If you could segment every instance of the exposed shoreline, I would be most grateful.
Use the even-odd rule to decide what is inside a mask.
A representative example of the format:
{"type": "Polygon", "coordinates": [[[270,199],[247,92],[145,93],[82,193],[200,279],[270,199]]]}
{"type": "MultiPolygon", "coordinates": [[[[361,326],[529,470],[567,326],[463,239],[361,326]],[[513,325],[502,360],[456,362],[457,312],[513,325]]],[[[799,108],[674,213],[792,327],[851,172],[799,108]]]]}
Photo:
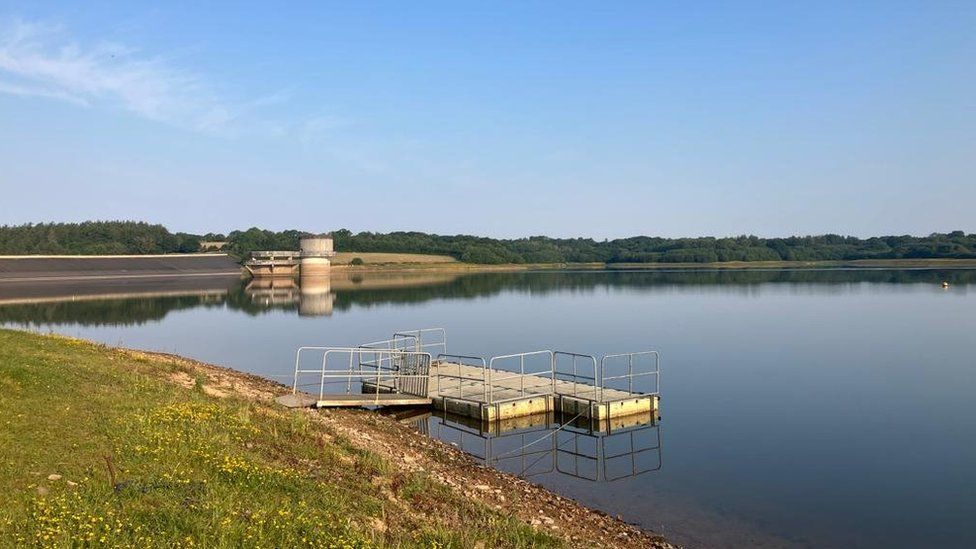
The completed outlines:
{"type": "MultiPolygon", "coordinates": [[[[301,416],[348,440],[356,447],[379,456],[395,469],[386,476],[426,474],[451,492],[452,496],[493,510],[503,516],[511,517],[533,529],[573,547],[675,547],[659,536],[592,509],[510,474],[479,465],[458,449],[422,434],[391,417],[364,410],[286,410],[273,403],[273,397],[291,389],[259,376],[170,354],[109,347],[84,340],[55,335],[39,335],[11,330],[0,330],[0,335],[22,333],[24,337],[72,347],[72,362],[92,353],[120,368],[138,367],[152,377],[218,401],[247,401],[271,414],[301,416]]],[[[365,483],[385,482],[375,477],[361,479],[365,483]]]]}
{"type": "MultiPolygon", "coordinates": [[[[355,443],[403,464],[409,469],[415,464],[466,497],[481,500],[498,510],[502,510],[535,527],[547,530],[558,537],[567,532],[572,536],[609,535],[590,540],[604,547],[676,547],[657,534],[647,531],[511,474],[478,464],[458,448],[425,435],[387,415],[372,411],[357,409],[299,409],[288,412],[312,415],[346,435],[355,443]]],[[[121,349],[136,356],[149,356],[175,362],[205,375],[216,388],[209,391],[222,398],[221,392],[235,390],[250,398],[273,404],[274,396],[291,391],[289,387],[256,375],[167,353],[121,349]]],[[[584,543],[582,547],[593,547],[592,543],[584,543]]],[[[206,383],[202,390],[208,391],[206,383]]]]}

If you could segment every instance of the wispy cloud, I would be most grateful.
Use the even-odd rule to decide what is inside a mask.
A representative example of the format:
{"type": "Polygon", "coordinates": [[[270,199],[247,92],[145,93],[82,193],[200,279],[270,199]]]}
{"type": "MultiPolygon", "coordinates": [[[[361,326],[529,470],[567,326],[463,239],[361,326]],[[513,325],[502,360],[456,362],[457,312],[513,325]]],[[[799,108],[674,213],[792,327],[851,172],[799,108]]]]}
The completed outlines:
{"type": "Polygon", "coordinates": [[[86,106],[105,106],[124,109],[144,118],[202,131],[228,131],[232,123],[257,108],[287,100],[288,95],[283,92],[236,104],[231,103],[218,96],[201,75],[177,67],[165,58],[144,55],[138,50],[114,43],[104,42],[84,47],[73,41],[63,27],[16,21],[0,29],[0,93],[13,95],[43,97],[86,106]]]}
{"type": "Polygon", "coordinates": [[[38,86],[14,84],[0,80],[0,93],[11,95],[44,97],[54,99],[58,99],[84,106],[88,105],[87,101],[79,97],[54,89],[38,86]]]}

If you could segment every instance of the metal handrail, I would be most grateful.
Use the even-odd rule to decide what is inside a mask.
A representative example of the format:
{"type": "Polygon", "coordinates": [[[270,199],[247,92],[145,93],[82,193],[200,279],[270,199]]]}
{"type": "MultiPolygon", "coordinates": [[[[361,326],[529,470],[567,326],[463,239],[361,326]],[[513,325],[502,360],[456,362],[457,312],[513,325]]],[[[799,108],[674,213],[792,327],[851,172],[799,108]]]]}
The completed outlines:
{"type": "Polygon", "coordinates": [[[386,345],[385,349],[392,349],[396,348],[395,345],[401,339],[407,337],[413,337],[416,341],[416,336],[409,336],[402,334],[396,334],[402,336],[402,338],[398,337],[395,337],[391,339],[382,340],[364,343],[358,345],[358,347],[375,348],[379,345],[386,345]]]}
{"type": "Polygon", "coordinates": [[[436,358],[439,360],[446,358],[454,358],[462,360],[466,359],[469,360],[477,360],[481,362],[483,367],[486,361],[484,357],[468,355],[449,354],[445,353],[439,353],[436,358]]]}
{"type": "Polygon", "coordinates": [[[503,402],[494,400],[494,386],[496,382],[511,379],[520,378],[520,397],[524,397],[526,393],[524,384],[526,375],[533,375],[541,377],[546,371],[533,372],[525,373],[525,358],[530,356],[549,355],[549,368],[548,372],[551,379],[551,385],[550,394],[555,394],[555,384],[556,380],[555,376],[553,352],[550,350],[541,350],[528,352],[497,356],[490,359],[487,371],[488,394],[487,401],[488,405],[503,402]],[[512,375],[498,379],[494,378],[494,365],[496,361],[511,359],[518,358],[520,370],[518,374],[509,371],[512,375]]]}
{"type": "MultiPolygon", "coordinates": [[[[361,343],[358,347],[366,349],[385,349],[407,351],[410,349],[397,347],[398,341],[402,341],[402,338],[395,338],[364,343],[361,343]]],[[[364,365],[376,368],[382,368],[383,357],[376,360],[376,365],[368,362],[360,362],[360,368],[364,365]]],[[[414,351],[420,351],[419,346],[415,340],[414,347],[414,351]]],[[[409,336],[416,338],[415,336],[409,336]]]]}
{"type": "Polygon", "coordinates": [[[320,374],[319,399],[324,396],[327,379],[339,378],[348,380],[347,392],[351,391],[351,382],[352,378],[367,379],[374,379],[377,394],[379,392],[380,382],[388,379],[392,380],[392,387],[396,389],[401,379],[417,379],[422,392],[426,395],[426,384],[429,380],[430,353],[392,349],[380,349],[361,347],[342,347],[302,346],[297,349],[296,353],[293,388],[293,393],[298,393],[298,382],[300,374],[320,374]],[[404,373],[396,368],[383,369],[382,364],[385,359],[392,365],[394,360],[412,356],[422,361],[426,357],[427,372],[415,374],[404,373]],[[324,352],[320,369],[301,369],[301,353],[315,350],[324,352]],[[328,370],[328,362],[330,355],[347,353],[351,356],[347,370],[328,370]],[[363,360],[363,354],[388,355],[373,359],[375,364],[363,360]],[[353,358],[359,354],[358,370],[353,369],[353,358]],[[375,372],[363,372],[363,365],[374,367],[375,372]]]}
{"type": "Polygon", "coordinates": [[[416,339],[417,351],[423,351],[425,348],[441,346],[446,354],[447,350],[447,342],[446,329],[438,327],[433,328],[427,328],[410,330],[396,331],[393,336],[394,340],[400,337],[413,337],[416,339]],[[438,333],[441,335],[440,340],[432,343],[423,343],[424,335],[432,333],[438,333]]]}
{"type": "Polygon", "coordinates": [[[438,369],[437,389],[440,390],[440,378],[443,377],[450,379],[458,379],[458,399],[464,400],[462,386],[462,381],[477,381],[477,379],[463,376],[461,370],[464,365],[472,366],[474,365],[462,363],[466,360],[480,361],[482,370],[482,379],[481,381],[485,398],[487,399],[487,364],[485,358],[476,356],[441,353],[437,355],[437,361],[442,362],[446,359],[457,359],[458,373],[456,376],[447,373],[442,374],[440,366],[438,369]]]}
{"type": "Polygon", "coordinates": [[[625,353],[606,355],[601,359],[600,366],[600,379],[599,384],[601,399],[601,403],[603,400],[603,393],[606,387],[606,382],[621,379],[628,379],[628,392],[635,393],[633,386],[635,378],[653,376],[655,379],[653,390],[645,392],[636,392],[639,394],[660,395],[660,352],[651,350],[631,353],[625,353]],[[606,376],[606,366],[608,359],[621,358],[625,356],[628,360],[628,373],[623,375],[611,376],[606,376]],[[634,358],[643,356],[649,356],[653,357],[653,370],[634,372],[635,362],[634,358]]]}
{"type": "Polygon", "coordinates": [[[577,389],[580,384],[578,380],[591,380],[594,384],[594,396],[601,391],[596,385],[598,378],[598,370],[596,356],[583,354],[561,351],[554,351],[553,356],[554,363],[553,367],[556,376],[565,375],[571,375],[573,384],[573,396],[577,396],[577,389]],[[578,359],[583,358],[590,360],[592,365],[593,373],[592,377],[578,374],[578,359]],[[558,368],[560,356],[572,357],[573,374],[561,373],[558,368]]]}

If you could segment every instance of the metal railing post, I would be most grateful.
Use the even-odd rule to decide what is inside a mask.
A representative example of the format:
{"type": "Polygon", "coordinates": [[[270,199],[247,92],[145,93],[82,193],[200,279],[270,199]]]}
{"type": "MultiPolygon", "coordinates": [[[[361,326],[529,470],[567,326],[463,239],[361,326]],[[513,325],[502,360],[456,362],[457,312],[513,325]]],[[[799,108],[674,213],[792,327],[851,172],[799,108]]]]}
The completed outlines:
{"type": "Polygon", "coordinates": [[[296,353],[295,366],[293,385],[293,394],[297,394],[298,379],[299,373],[299,367],[300,359],[302,348],[299,348],[296,353]]]}
{"type": "MultiPolygon", "coordinates": [[[[381,369],[377,367],[376,371],[376,375],[374,383],[374,394],[378,395],[380,390],[381,369]]],[[[393,351],[391,350],[390,358],[391,366],[392,368],[393,360],[392,355],[393,351]]],[[[391,385],[395,382],[391,381],[391,385]]],[[[394,389],[395,391],[395,384],[394,389]]]]}
{"type": "Polygon", "coordinates": [[[656,374],[655,376],[656,382],[655,393],[660,394],[660,354],[656,352],[654,353],[655,361],[655,370],[656,374]]]}
{"type": "Polygon", "coordinates": [[[323,354],[320,386],[319,399],[321,400],[324,394],[324,387],[326,376],[327,361],[329,353],[327,349],[323,354]]]}
{"type": "Polygon", "coordinates": [[[458,398],[463,398],[462,383],[462,369],[461,360],[459,357],[458,362],[458,398]]]}
{"type": "Polygon", "coordinates": [[[573,354],[573,395],[576,396],[578,390],[576,390],[578,382],[577,356],[573,354]]]}
{"type": "Polygon", "coordinates": [[[628,386],[629,392],[633,394],[633,361],[634,355],[630,353],[629,358],[629,368],[628,375],[629,375],[628,382],[629,380],[628,386]]]}
{"type": "Polygon", "coordinates": [[[525,392],[524,387],[525,379],[524,362],[525,356],[520,354],[520,396],[524,396],[525,392]]]}
{"type": "Polygon", "coordinates": [[[598,385],[599,389],[599,400],[601,403],[604,401],[605,365],[607,357],[605,356],[601,358],[599,376],[599,381],[598,385]]]}
{"type": "Polygon", "coordinates": [[[551,394],[554,395],[556,394],[556,386],[555,363],[555,355],[550,353],[550,366],[551,388],[551,394]]]}
{"type": "Polygon", "coordinates": [[[489,404],[493,403],[494,400],[493,395],[494,383],[492,377],[493,377],[491,364],[492,364],[494,359],[491,359],[489,363],[488,372],[488,388],[489,386],[488,394],[488,398],[486,402],[489,404]]]}
{"type": "MultiPolygon", "coordinates": [[[[347,383],[347,394],[351,394],[352,382],[352,376],[351,374],[353,370],[353,353],[349,353],[349,362],[348,369],[350,373],[347,383]]],[[[361,370],[361,360],[359,364],[361,370]]]]}

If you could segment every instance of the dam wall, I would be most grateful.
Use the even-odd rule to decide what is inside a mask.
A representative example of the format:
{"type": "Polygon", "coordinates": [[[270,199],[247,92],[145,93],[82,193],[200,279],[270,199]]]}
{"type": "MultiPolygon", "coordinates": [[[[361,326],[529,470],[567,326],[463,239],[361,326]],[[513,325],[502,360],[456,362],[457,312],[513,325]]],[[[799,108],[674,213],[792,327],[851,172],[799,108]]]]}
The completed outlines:
{"type": "Polygon", "coordinates": [[[0,282],[52,281],[60,280],[164,278],[173,277],[241,276],[242,267],[227,254],[167,254],[161,255],[67,256],[0,256],[0,282]]]}

